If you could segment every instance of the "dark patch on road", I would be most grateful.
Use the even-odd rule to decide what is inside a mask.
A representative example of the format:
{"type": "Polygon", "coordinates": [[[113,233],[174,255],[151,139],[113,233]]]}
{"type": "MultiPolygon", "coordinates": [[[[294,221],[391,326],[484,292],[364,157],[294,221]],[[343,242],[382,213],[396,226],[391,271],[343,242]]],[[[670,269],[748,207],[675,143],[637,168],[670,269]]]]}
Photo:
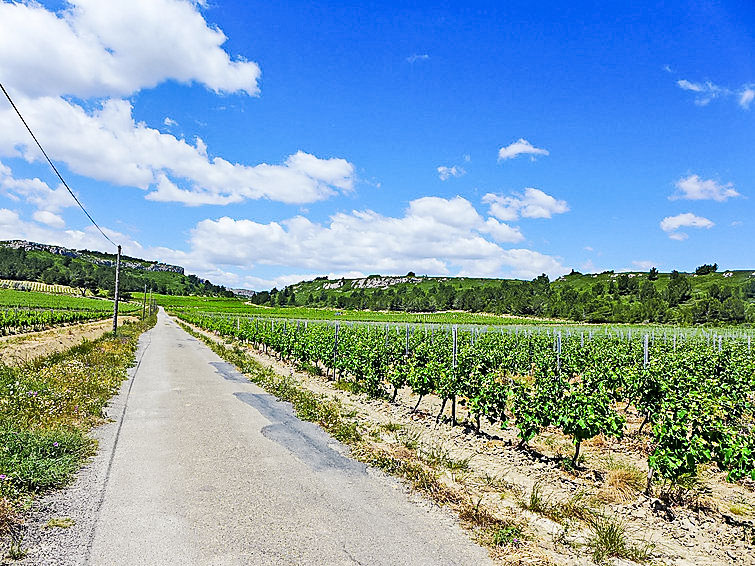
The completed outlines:
{"type": "Polygon", "coordinates": [[[331,472],[335,470],[340,471],[347,475],[366,475],[366,466],[346,457],[331,447],[336,441],[316,425],[301,420],[296,416],[290,403],[278,401],[275,397],[269,394],[257,394],[249,392],[238,392],[234,394],[238,399],[256,409],[273,423],[264,427],[261,432],[265,437],[287,449],[313,470],[331,472]]]}
{"type": "Polygon", "coordinates": [[[249,379],[243,376],[232,364],[225,362],[210,362],[210,365],[214,367],[219,375],[228,381],[240,383],[249,383],[249,379]]]}

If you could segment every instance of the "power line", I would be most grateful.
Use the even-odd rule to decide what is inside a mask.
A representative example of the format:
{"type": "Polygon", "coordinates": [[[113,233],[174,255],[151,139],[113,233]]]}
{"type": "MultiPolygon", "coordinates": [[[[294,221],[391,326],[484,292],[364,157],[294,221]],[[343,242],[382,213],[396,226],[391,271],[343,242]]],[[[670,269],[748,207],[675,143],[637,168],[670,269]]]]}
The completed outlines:
{"type": "Polygon", "coordinates": [[[11,105],[15,111],[40,150],[55,173],[65,187],[78,205],[91,222],[108,242],[117,247],[117,245],[104,232],[87,211],[63,178],[45,151],[18,109],[1,82],[0,87],[11,105]]]}

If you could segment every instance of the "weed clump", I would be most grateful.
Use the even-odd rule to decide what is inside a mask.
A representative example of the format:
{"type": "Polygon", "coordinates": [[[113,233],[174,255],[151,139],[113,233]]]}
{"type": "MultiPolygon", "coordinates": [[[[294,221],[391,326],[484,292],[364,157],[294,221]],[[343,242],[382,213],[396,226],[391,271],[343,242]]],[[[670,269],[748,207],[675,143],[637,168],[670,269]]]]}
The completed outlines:
{"type": "Polygon", "coordinates": [[[593,560],[600,565],[608,558],[622,558],[632,560],[636,562],[644,562],[649,560],[653,546],[650,542],[642,545],[636,545],[630,542],[626,530],[626,524],[614,517],[602,515],[596,518],[592,524],[592,535],[587,544],[591,548],[593,560]]]}

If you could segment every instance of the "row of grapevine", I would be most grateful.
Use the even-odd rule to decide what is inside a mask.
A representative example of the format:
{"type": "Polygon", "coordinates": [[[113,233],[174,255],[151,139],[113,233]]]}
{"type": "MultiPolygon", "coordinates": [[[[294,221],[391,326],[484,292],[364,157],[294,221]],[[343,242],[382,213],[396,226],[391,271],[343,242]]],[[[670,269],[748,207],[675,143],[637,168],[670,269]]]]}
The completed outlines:
{"type": "Polygon", "coordinates": [[[110,315],[101,311],[49,310],[23,310],[8,309],[0,311],[0,333],[4,335],[18,331],[36,331],[55,325],[77,323],[102,318],[110,315]]]}
{"type": "MultiPolygon", "coordinates": [[[[4,335],[14,332],[25,332],[39,330],[55,325],[76,323],[108,317],[112,315],[113,305],[112,301],[99,299],[50,294],[37,292],[0,289],[0,333],[4,335]]],[[[141,305],[136,303],[120,303],[119,312],[126,314],[137,312],[141,313],[141,305]]]]}
{"type": "Polygon", "coordinates": [[[744,334],[695,334],[651,335],[602,332],[585,336],[585,332],[530,331],[488,332],[452,327],[417,327],[368,324],[346,325],[223,317],[195,312],[176,313],[187,322],[273,350],[284,359],[323,365],[334,376],[351,379],[372,395],[393,394],[407,385],[418,397],[418,405],[426,394],[434,393],[455,409],[457,397],[466,398],[470,415],[479,428],[480,418],[504,426],[513,423],[523,444],[547,427],[557,427],[574,440],[576,464],[582,442],[598,435],[621,437],[626,429],[619,406],[633,404],[644,416],[652,444],[649,460],[649,486],[653,474],[670,481],[695,472],[697,465],[713,461],[734,480],[749,474],[755,479],[755,365],[750,337],[744,334]]]}

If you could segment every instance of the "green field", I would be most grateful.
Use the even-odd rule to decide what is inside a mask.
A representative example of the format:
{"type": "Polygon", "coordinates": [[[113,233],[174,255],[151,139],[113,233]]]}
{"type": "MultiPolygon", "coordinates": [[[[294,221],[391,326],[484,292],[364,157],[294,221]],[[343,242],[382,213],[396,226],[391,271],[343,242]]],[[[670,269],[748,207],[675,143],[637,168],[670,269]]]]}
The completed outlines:
{"type": "Polygon", "coordinates": [[[231,314],[235,316],[301,320],[344,321],[353,321],[393,323],[428,324],[493,325],[556,324],[562,321],[533,317],[519,317],[481,313],[471,313],[459,311],[427,313],[358,310],[329,308],[291,307],[269,307],[250,304],[244,299],[234,299],[207,297],[185,297],[165,295],[155,295],[158,304],[173,310],[231,314]]]}

